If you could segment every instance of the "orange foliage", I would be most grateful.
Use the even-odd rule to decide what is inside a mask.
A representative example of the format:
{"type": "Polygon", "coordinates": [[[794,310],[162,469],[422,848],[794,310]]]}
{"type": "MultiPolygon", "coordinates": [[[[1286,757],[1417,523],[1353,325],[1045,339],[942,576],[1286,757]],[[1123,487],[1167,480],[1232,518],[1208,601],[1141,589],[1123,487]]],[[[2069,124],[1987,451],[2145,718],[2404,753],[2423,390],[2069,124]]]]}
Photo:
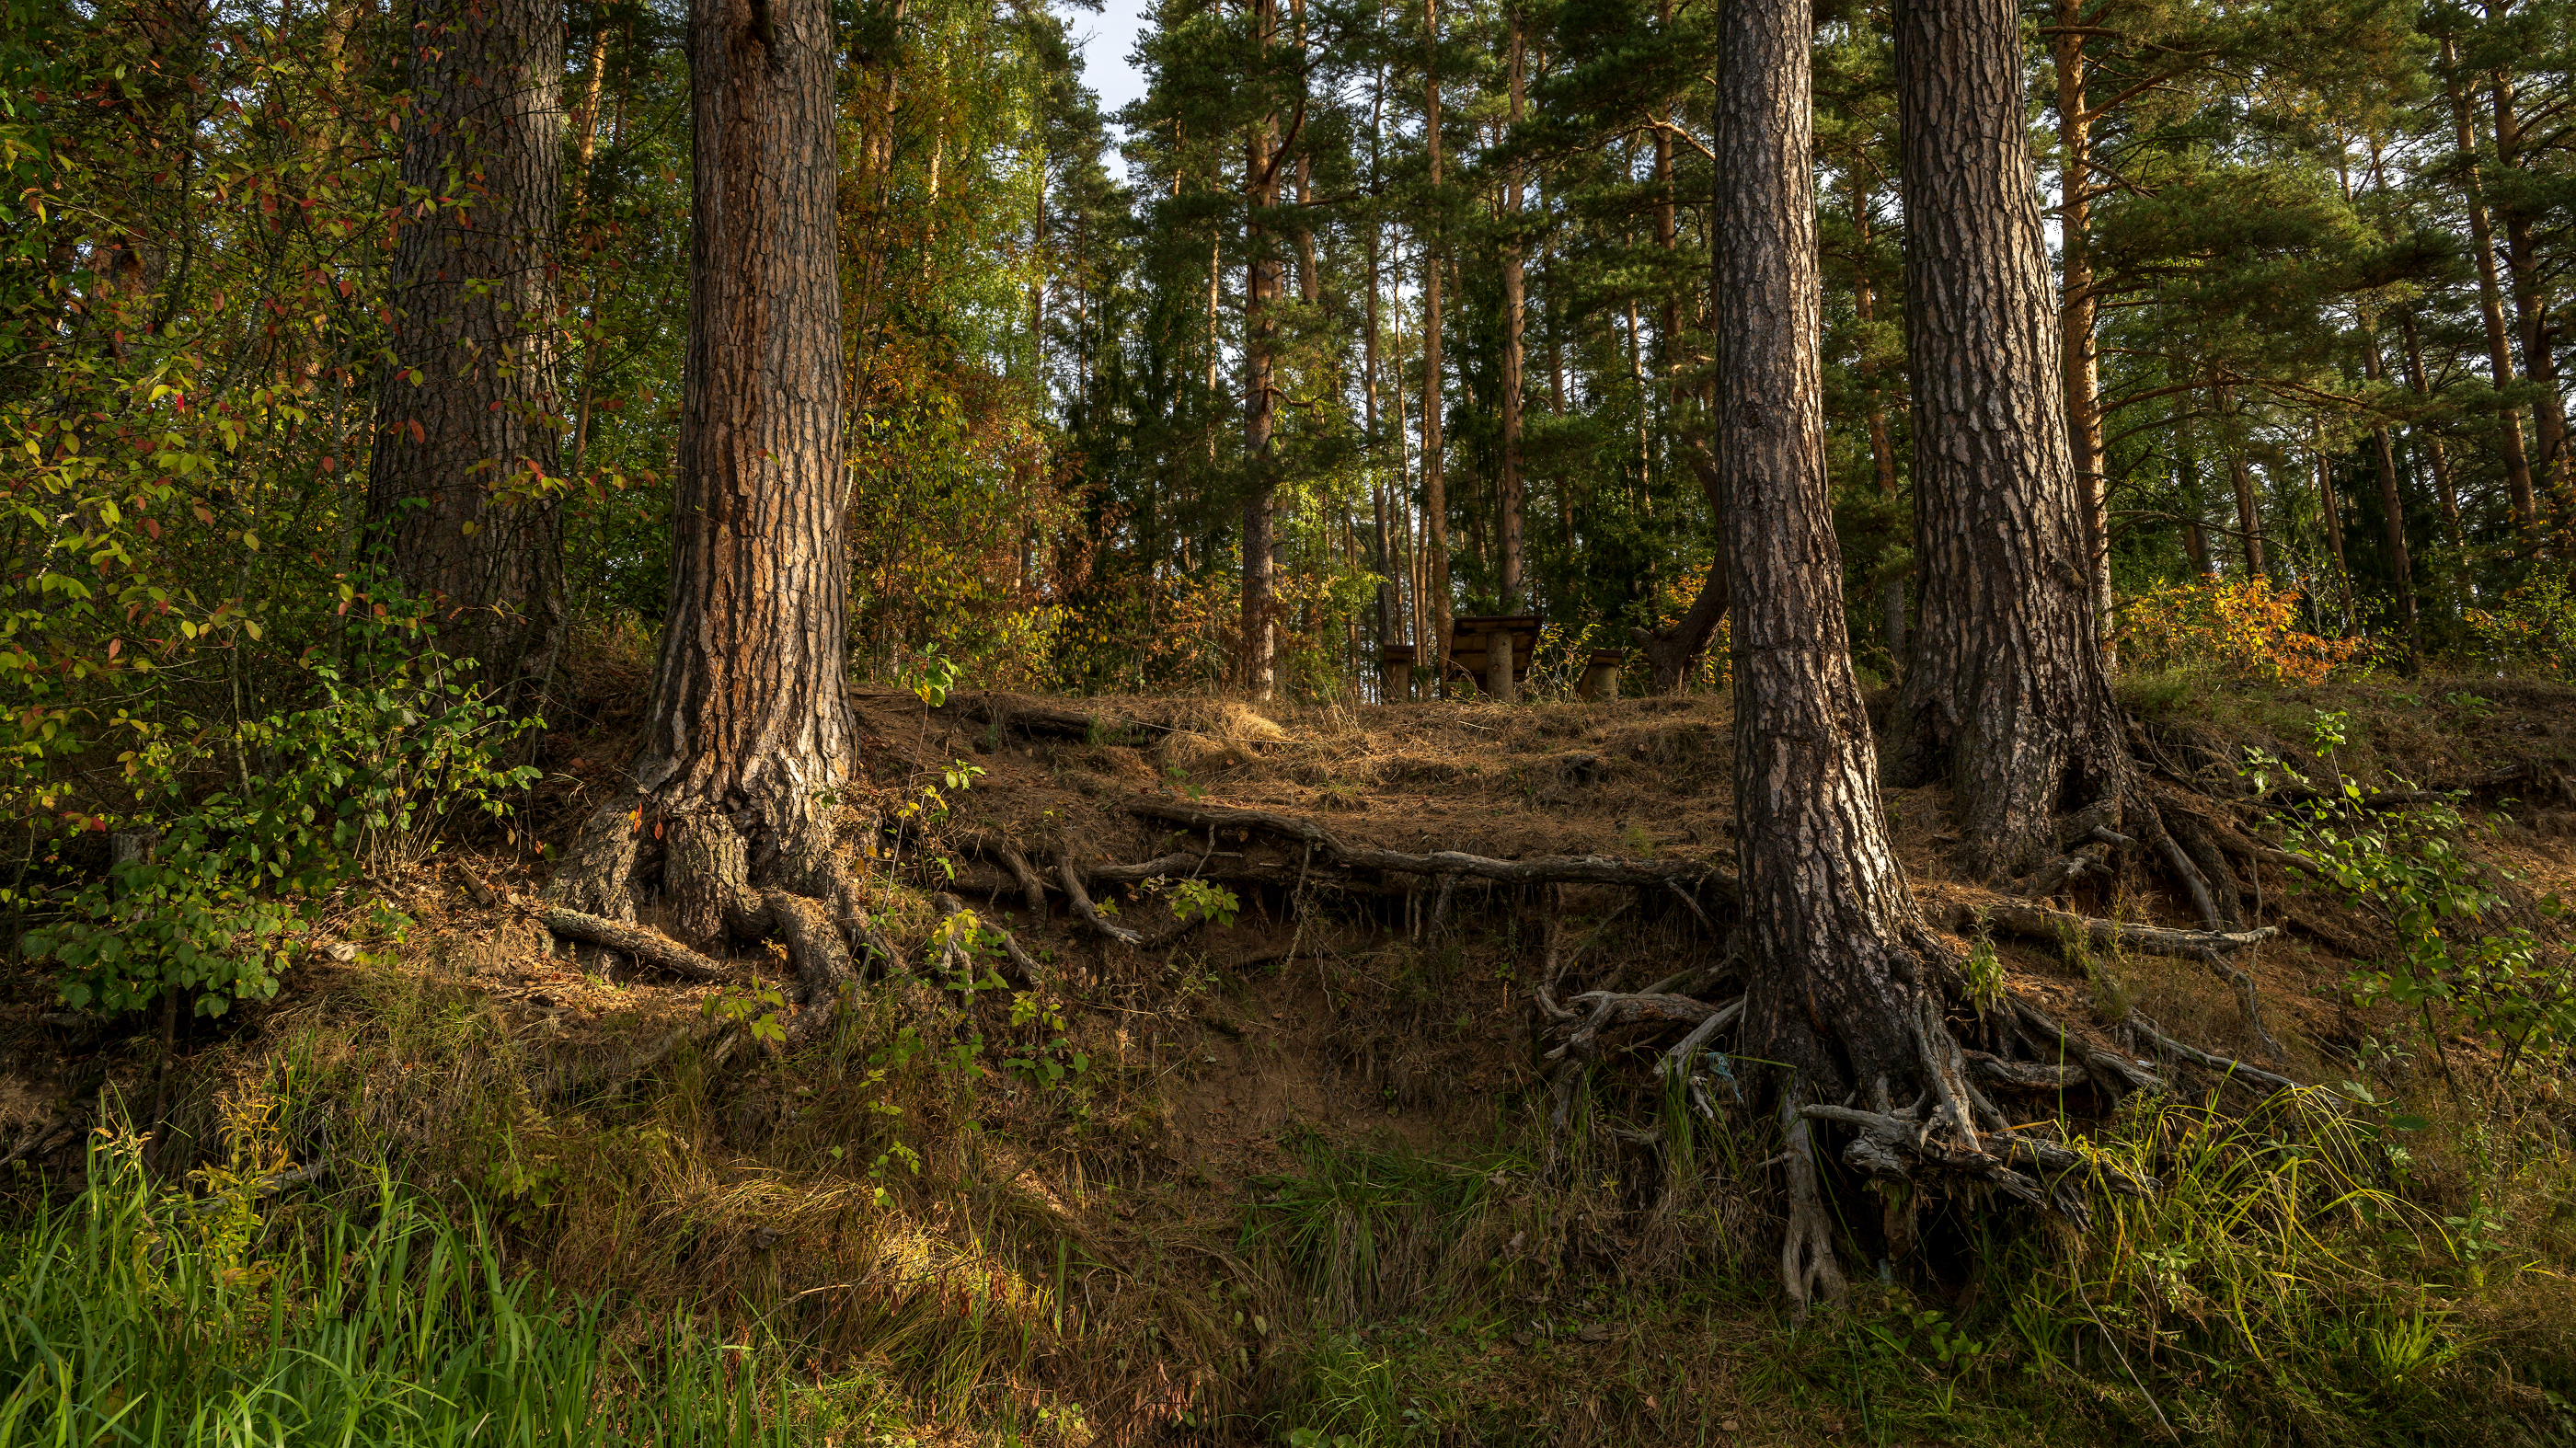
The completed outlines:
{"type": "Polygon", "coordinates": [[[2129,600],[2120,613],[2119,647],[2128,666],[2147,669],[2206,665],[2236,678],[2271,682],[2322,683],[2339,667],[2367,661],[2368,641],[2360,638],[2331,639],[2303,631],[2296,626],[2302,594],[2296,589],[2278,587],[2260,577],[2241,581],[2215,579],[2162,586],[2129,600]]]}

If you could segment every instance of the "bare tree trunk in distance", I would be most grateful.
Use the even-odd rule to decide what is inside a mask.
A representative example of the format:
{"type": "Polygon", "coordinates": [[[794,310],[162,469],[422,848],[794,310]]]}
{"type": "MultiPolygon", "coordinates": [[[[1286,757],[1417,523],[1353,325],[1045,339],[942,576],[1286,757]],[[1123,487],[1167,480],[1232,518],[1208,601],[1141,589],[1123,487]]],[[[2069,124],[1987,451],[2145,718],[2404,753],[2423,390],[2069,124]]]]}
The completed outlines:
{"type": "MultiPolygon", "coordinates": [[[[1865,335],[1859,369],[1866,401],[1866,419],[1875,485],[1882,496],[1893,500],[1898,491],[1896,463],[1875,353],[1865,335]]],[[[1880,584],[1883,640],[1893,670],[1901,675],[1907,655],[1907,593],[1903,577],[1889,577],[1880,584]]],[[[1859,248],[1865,253],[1872,238],[1873,202],[1861,167],[1853,167],[1853,219],[1859,248]]],[[[1875,291],[1864,263],[1859,269],[1854,298],[1856,318],[1865,334],[1875,325],[1875,291]]]]}
{"type": "MultiPolygon", "coordinates": [[[[1838,549],[1832,532],[1822,404],[1821,299],[1812,175],[1811,12],[1808,0],[1738,0],[1719,11],[1721,67],[1712,119],[1716,162],[1712,303],[1717,464],[1729,502],[1724,549],[1737,590],[1732,648],[1736,729],[1735,787],[1747,990],[1743,1053],[1783,1065],[1773,1087],[1788,1140],[1789,1219],[1781,1258],[1786,1289],[1801,1310],[1817,1295],[1836,1300],[1846,1292],[1802,1106],[1881,1084],[1908,1101],[1922,1088],[1965,1103],[1960,1053],[1941,1020],[1939,947],[1924,927],[1886,835],[1871,733],[1848,650],[1838,549]]],[[[1942,1111],[1925,1128],[1973,1152],[1979,1148],[1974,1122],[1942,1111]]]]}
{"type": "Polygon", "coordinates": [[[2072,464],[2082,504],[2088,585],[2106,669],[2114,666],[2111,626],[2114,608],[2108,556],[2109,540],[2097,329],[2098,299],[2090,253],[2090,202],[2092,198],[2092,124],[2099,117],[2087,105],[2088,58],[2084,49],[2090,36],[2082,21],[2082,0],[2055,0],[2056,33],[2049,37],[2056,81],[2056,108],[2061,158],[2061,245],[2063,270],[2059,314],[2066,425],[2072,464]]]}
{"type": "MultiPolygon", "coordinates": [[[[845,695],[847,584],[841,378],[841,294],[836,263],[833,34],[825,0],[692,0],[690,46],[694,151],[691,288],[667,620],[650,687],[649,734],[633,766],[637,794],[595,815],[549,895],[589,914],[632,919],[631,890],[654,882],[647,840],[664,841],[660,884],[676,903],[680,933],[699,938],[761,929],[760,885],[848,902],[832,850],[833,795],[855,768],[859,734],[845,695]]],[[[773,912],[772,922],[801,942],[792,920],[773,912]]]]}
{"type": "Polygon", "coordinates": [[[380,388],[367,514],[373,542],[406,588],[437,601],[446,648],[481,660],[489,688],[520,693],[548,675],[561,638],[559,460],[561,426],[553,414],[556,235],[562,162],[563,8],[549,0],[418,0],[408,78],[418,104],[405,122],[401,180],[408,193],[446,197],[457,173],[481,176],[478,191],[420,214],[408,206],[396,236],[392,273],[392,367],[380,388]]]}
{"type": "Polygon", "coordinates": [[[2105,675],[2092,603],[2082,492],[2069,456],[2052,287],[2024,122],[2018,8],[2007,0],[1900,0],[1895,19],[1906,216],[1906,308],[1914,424],[1919,613],[1912,655],[1894,707],[1894,777],[1910,783],[1947,777],[1970,871],[1991,880],[2023,873],[2054,847],[2059,815],[2119,800],[2127,780],[2125,733],[2105,675]]]}
{"type": "MultiPolygon", "coordinates": [[[[2410,555],[2404,530],[2404,512],[2391,437],[2385,425],[2372,429],[2384,519],[2384,535],[2400,622],[2405,631],[2410,669],[2420,657],[2420,633],[2410,555]]],[[[2365,376],[2374,383],[2384,379],[2384,366],[2374,325],[2366,329],[2363,338],[2365,376]]]]}
{"type": "Polygon", "coordinates": [[[1648,661],[1651,693],[1677,694],[1698,668],[1718,625],[1726,618],[1731,602],[1731,576],[1723,542],[1727,511],[1721,470],[1712,452],[1694,443],[1688,458],[1701,487],[1720,540],[1701,588],[1684,615],[1669,628],[1660,630],[1632,627],[1631,636],[1648,661]]]}
{"type": "Polygon", "coordinates": [[[1424,0],[1425,50],[1425,125],[1432,212],[1423,247],[1423,304],[1422,501],[1427,549],[1424,585],[1428,637],[1421,659],[1430,664],[1433,697],[1446,694],[1452,607],[1443,431],[1443,250],[1439,238],[1444,226],[1439,211],[1443,182],[1442,113],[1438,51],[1440,40],[1437,0],[1424,0]]]}
{"type": "MultiPolygon", "coordinates": [[[[1273,304],[1282,294],[1280,258],[1274,253],[1265,213],[1274,206],[1277,192],[1277,117],[1268,115],[1252,128],[1245,155],[1245,192],[1247,209],[1244,319],[1246,468],[1250,474],[1243,507],[1242,616],[1243,685],[1251,699],[1268,700],[1274,689],[1274,635],[1272,609],[1275,562],[1275,484],[1271,441],[1276,412],[1274,377],[1277,323],[1273,304]]],[[[1277,24],[1276,0],[1256,0],[1253,15],[1259,70],[1266,73],[1268,52],[1277,24]]]]}
{"type": "MultiPolygon", "coordinates": [[[[1525,298],[1522,241],[1514,234],[1503,245],[1502,276],[1505,333],[1502,357],[1502,442],[1500,496],[1502,612],[1513,615],[1523,608],[1525,588],[1525,487],[1523,479],[1523,402],[1525,298]]],[[[1523,16],[1516,4],[1508,16],[1508,122],[1520,123],[1525,101],[1523,16]]],[[[1525,187],[1518,164],[1511,166],[1504,181],[1508,223],[1516,225],[1523,208],[1525,187]]]]}

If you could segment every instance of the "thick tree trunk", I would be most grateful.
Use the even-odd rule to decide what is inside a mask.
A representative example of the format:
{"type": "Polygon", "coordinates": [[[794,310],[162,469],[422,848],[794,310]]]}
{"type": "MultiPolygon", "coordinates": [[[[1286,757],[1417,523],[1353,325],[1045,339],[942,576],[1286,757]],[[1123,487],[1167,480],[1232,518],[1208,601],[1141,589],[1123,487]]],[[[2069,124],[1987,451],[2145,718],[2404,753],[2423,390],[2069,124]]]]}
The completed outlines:
{"type": "MultiPolygon", "coordinates": [[[[2517,381],[2504,314],[2493,233],[2477,162],[2478,146],[2470,100],[2457,70],[2458,60],[2455,43],[2445,36],[2442,47],[2442,66],[2453,111],[2455,142],[2463,160],[2462,187],[2480,281],[2480,307],[2487,342],[2492,388],[2501,394],[2517,381]]],[[[2509,408],[2499,411],[2500,440],[2513,512],[2528,545],[2537,522],[2534,484],[2517,411],[2509,408]]]]}
{"type": "MultiPolygon", "coordinates": [[[[1502,447],[1499,509],[1501,532],[1501,601],[1504,614],[1516,614],[1523,608],[1526,585],[1523,460],[1524,270],[1521,239],[1515,234],[1505,240],[1502,250],[1504,334],[1502,357],[1502,447]]],[[[1524,99],[1522,14],[1515,5],[1509,16],[1508,122],[1517,125],[1522,119],[1524,99]]],[[[1517,225],[1523,206],[1523,181],[1517,163],[1508,170],[1505,185],[1507,224],[1517,225]]]]}
{"type": "Polygon", "coordinates": [[[554,279],[562,146],[563,10],[548,0],[416,0],[408,78],[417,103],[405,123],[401,184],[430,206],[406,205],[395,239],[391,277],[391,366],[380,388],[367,510],[373,544],[405,588],[437,602],[445,648],[481,660],[487,687],[520,693],[549,675],[562,633],[554,279]]]}
{"type": "Polygon", "coordinates": [[[2126,780],[2125,735],[2106,680],[2091,596],[2083,499],[2069,454],[2048,264],[2023,118],[2018,10],[2009,0],[1907,0],[1897,8],[1896,33],[1907,228],[1907,316],[1914,429],[1919,615],[1911,658],[1895,708],[1895,775],[1909,781],[1949,778],[1969,869],[1989,879],[2020,875],[2053,849],[2057,815],[2119,798],[2126,780]]]}
{"type": "MultiPolygon", "coordinates": [[[[1715,456],[1728,499],[1725,546],[1730,574],[1744,584],[1734,602],[1735,785],[1747,992],[1742,1053],[1787,1067],[1777,1092],[1790,1139],[1790,1219],[1781,1263],[1795,1302],[1844,1292],[1800,1106],[1879,1088],[1909,1100],[1938,1077],[1956,1085],[1935,1094],[1965,1102],[1957,1049],[1940,1022],[1937,956],[1885,834],[1871,733],[1849,657],[1838,551],[1832,534],[1822,406],[1821,307],[1812,183],[1811,10],[1807,0],[1742,0],[1719,11],[1721,68],[1713,124],[1717,176],[1712,317],[1716,345],[1715,456]]],[[[1930,1127],[1974,1146],[1976,1127],[1963,1115],[1934,1117],[1930,1127]]]]}
{"type": "Polygon", "coordinates": [[[824,0],[694,0],[691,17],[694,159],[690,321],[675,488],[670,594],[664,637],[650,686],[649,733],[633,769],[640,798],[611,805],[596,816],[551,891],[558,903],[611,919],[633,918],[630,875],[646,840],[664,842],[663,888],[679,904],[682,934],[741,932],[763,917],[751,882],[832,896],[831,797],[855,768],[859,735],[844,693],[847,574],[841,400],[841,313],[836,244],[832,29],[824,0]]]}

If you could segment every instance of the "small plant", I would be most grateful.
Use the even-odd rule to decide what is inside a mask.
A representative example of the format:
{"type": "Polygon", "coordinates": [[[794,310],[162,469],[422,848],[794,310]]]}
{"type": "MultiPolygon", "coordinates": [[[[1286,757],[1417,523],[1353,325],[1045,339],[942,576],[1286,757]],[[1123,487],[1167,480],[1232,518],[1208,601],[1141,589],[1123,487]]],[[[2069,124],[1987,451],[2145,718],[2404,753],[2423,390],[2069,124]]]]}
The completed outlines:
{"type": "Polygon", "coordinates": [[[779,1017],[788,1007],[784,996],[775,986],[757,985],[720,992],[708,998],[702,1007],[702,1014],[710,1018],[721,1017],[744,1025],[756,1043],[767,1044],[783,1043],[787,1032],[779,1017]]]}
{"type": "Polygon", "coordinates": [[[936,708],[944,705],[960,674],[958,666],[937,649],[920,654],[898,677],[900,684],[915,694],[927,707],[936,708]]]}
{"type": "MultiPolygon", "coordinates": [[[[2473,828],[2453,801],[2394,811],[2373,808],[2376,793],[2334,768],[2333,751],[2344,742],[2347,722],[2341,713],[2320,713],[2312,723],[2312,736],[2336,786],[2284,811],[2285,848],[2312,876],[2387,922],[2398,942],[2395,954],[2351,978],[2358,998],[2413,1009],[2437,1054],[2441,1044],[2436,1012],[2448,1012],[2499,1045],[2507,1071],[2532,1051],[2563,1050],[2576,1042],[2576,982],[2549,961],[2549,948],[2523,926],[2468,935],[2507,901],[2459,842],[2473,828]]],[[[2304,786],[2309,779],[2276,757],[2256,751],[2244,769],[2263,789],[2275,771],[2304,786]]],[[[2543,915],[2557,915],[2562,903],[2553,895],[2539,903],[2543,915]]]]}
{"type": "Polygon", "coordinates": [[[1194,878],[1177,881],[1172,890],[1171,908],[1176,919],[1183,921],[1208,921],[1220,929],[1231,927],[1240,912],[1240,901],[1232,891],[1208,881],[1194,878]]]}
{"type": "Polygon", "coordinates": [[[1981,919],[1977,922],[1978,930],[1965,965],[1966,986],[1970,1000],[1981,1013],[2001,1006],[2006,990],[2002,965],[1991,937],[1985,933],[1981,919]]]}

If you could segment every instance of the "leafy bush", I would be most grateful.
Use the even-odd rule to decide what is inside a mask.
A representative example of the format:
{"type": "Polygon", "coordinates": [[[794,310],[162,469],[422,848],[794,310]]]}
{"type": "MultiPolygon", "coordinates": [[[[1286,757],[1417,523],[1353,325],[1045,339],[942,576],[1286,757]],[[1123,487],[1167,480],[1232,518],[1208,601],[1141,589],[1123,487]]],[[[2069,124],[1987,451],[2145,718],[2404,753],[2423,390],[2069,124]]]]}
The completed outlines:
{"type": "Polygon", "coordinates": [[[60,998],[71,1007],[129,1012],[175,990],[204,1015],[221,1015],[237,1000],[273,997],[280,974],[307,945],[313,907],[436,848],[437,834],[465,815],[503,816],[508,794],[525,788],[537,771],[503,763],[504,746],[537,725],[477,696],[470,683],[472,664],[439,654],[416,621],[389,615],[352,628],[352,664],[314,662],[307,667],[315,699],[306,707],[226,727],[183,717],[175,730],[124,717],[116,722],[136,742],[118,756],[131,806],[87,821],[92,831],[136,832],[153,839],[148,853],[114,863],[103,876],[0,897],[39,923],[21,939],[23,953],[58,967],[60,998]],[[231,781],[207,790],[208,777],[231,781]]]}
{"type": "Polygon", "coordinates": [[[2368,642],[2361,639],[2327,639],[2296,627],[2302,594],[2259,577],[2241,581],[2206,580],[2158,587],[2130,599],[2120,611],[2119,646],[2131,667],[2145,670],[2210,666],[2233,678],[2255,682],[2319,684],[2340,668],[2368,661],[2368,642]]]}
{"type": "Polygon", "coordinates": [[[2576,571],[2563,567],[2535,574],[2528,582],[2505,593],[2491,609],[2468,609],[2464,617],[2482,652],[2498,666],[2558,674],[2576,663],[2576,571]]]}

